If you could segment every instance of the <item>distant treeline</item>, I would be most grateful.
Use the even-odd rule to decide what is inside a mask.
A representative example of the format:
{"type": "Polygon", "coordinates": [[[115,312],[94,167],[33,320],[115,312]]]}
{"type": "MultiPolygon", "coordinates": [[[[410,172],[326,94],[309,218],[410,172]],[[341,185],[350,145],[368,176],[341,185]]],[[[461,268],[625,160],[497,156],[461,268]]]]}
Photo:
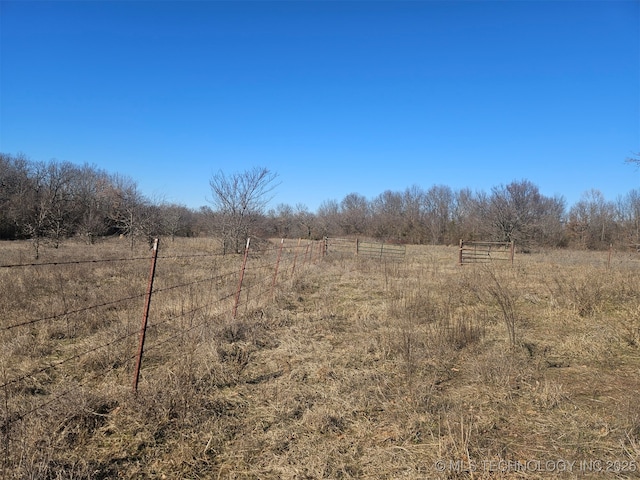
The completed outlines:
{"type": "MultiPolygon", "coordinates": [[[[522,247],[553,246],[597,249],[640,243],[640,191],[634,190],[615,201],[606,200],[598,190],[587,191],[580,201],[568,208],[563,198],[542,196],[537,186],[525,179],[492,188],[490,192],[477,192],[467,188],[455,191],[447,186],[435,185],[425,190],[417,185],[402,191],[386,191],[371,200],[354,192],[340,200],[326,200],[314,214],[303,205],[279,205],[272,210],[242,213],[253,217],[251,235],[317,239],[326,236],[358,235],[396,242],[420,244],[456,244],[460,238],[505,241],[513,240],[522,247]]],[[[81,166],[59,161],[33,162],[24,155],[0,154],[0,239],[32,239],[36,247],[43,241],[56,245],[65,238],[80,236],[91,242],[102,236],[121,235],[131,240],[167,236],[219,235],[228,224],[223,214],[207,206],[196,210],[181,205],[148,198],[141,194],[135,180],[85,164],[81,166]]]]}

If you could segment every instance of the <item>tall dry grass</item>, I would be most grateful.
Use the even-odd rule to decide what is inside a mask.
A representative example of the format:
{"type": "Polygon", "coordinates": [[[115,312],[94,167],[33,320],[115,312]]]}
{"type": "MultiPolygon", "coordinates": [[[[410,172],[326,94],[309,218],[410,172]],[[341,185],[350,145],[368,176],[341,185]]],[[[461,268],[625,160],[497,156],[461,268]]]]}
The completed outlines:
{"type": "MultiPolygon", "coordinates": [[[[247,282],[236,319],[229,314],[240,260],[237,256],[208,256],[217,246],[202,239],[162,244],[139,394],[131,394],[131,376],[148,267],[147,260],[0,270],[3,326],[124,298],[131,300],[2,331],[2,383],[18,377],[2,389],[2,470],[4,478],[529,478],[596,476],[637,479],[640,445],[639,265],[636,259],[615,258],[610,267],[592,252],[551,251],[518,256],[514,268],[499,264],[458,267],[455,247],[410,247],[405,262],[330,255],[320,262],[282,260],[276,288],[272,290],[274,251],[266,246],[248,261],[247,282]],[[565,460],[565,472],[548,471],[565,460]]],[[[111,241],[95,252],[92,246],[70,245],[42,253],[41,262],[51,258],[103,258],[105,254],[149,257],[147,250],[132,254],[111,241]]],[[[8,262],[19,263],[22,244],[2,244],[8,262]]]]}

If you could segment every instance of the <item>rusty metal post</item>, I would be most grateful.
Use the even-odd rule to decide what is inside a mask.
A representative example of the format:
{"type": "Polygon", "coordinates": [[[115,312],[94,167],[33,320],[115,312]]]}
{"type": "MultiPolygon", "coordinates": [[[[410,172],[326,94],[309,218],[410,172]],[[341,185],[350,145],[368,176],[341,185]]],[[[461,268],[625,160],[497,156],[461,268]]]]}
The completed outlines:
{"type": "Polygon", "coordinates": [[[358,256],[359,252],[359,240],[356,236],[356,248],[355,255],[358,256]]]}
{"type": "Polygon", "coordinates": [[[327,256],[328,250],[328,238],[326,235],[323,239],[323,257],[327,256]]]}
{"type": "Polygon", "coordinates": [[[292,267],[291,275],[293,278],[293,274],[294,276],[296,266],[298,254],[298,250],[300,246],[301,240],[301,238],[299,238],[296,246],[294,252],[293,266],[292,267]]]}
{"type": "Polygon", "coordinates": [[[464,244],[463,239],[460,239],[459,246],[459,265],[463,265],[463,248],[464,244]]]}
{"type": "Polygon", "coordinates": [[[306,246],[303,262],[303,268],[306,264],[309,256],[310,243],[308,242],[306,246]]]}
{"type": "Polygon", "coordinates": [[[147,326],[155,273],[157,259],[159,239],[155,238],[152,249],[153,250],[147,292],[146,292],[144,309],[139,338],[139,345],[134,375],[133,390],[136,394],[139,381],[139,377],[143,354],[144,344],[147,326]]]}
{"type": "Polygon", "coordinates": [[[272,283],[272,293],[271,291],[272,297],[273,297],[276,284],[278,271],[282,253],[284,242],[284,238],[282,238],[281,241],[280,247],[278,251],[278,254],[275,267],[274,275],[272,283]]]}
{"type": "Polygon", "coordinates": [[[246,265],[248,256],[250,241],[250,236],[247,240],[241,269],[239,279],[237,290],[236,292],[234,305],[232,315],[234,319],[236,318],[240,297],[246,265]]]}
{"type": "Polygon", "coordinates": [[[515,241],[513,240],[511,241],[510,250],[511,263],[512,267],[514,265],[515,249],[515,241]]]}

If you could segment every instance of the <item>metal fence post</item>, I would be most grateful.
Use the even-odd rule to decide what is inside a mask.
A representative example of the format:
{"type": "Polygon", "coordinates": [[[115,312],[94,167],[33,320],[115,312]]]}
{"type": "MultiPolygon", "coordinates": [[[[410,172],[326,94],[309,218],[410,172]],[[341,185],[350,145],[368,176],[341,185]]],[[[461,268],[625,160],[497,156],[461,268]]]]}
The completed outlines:
{"type": "Polygon", "coordinates": [[[281,241],[276,262],[273,280],[272,285],[272,295],[273,297],[275,286],[276,286],[277,276],[283,248],[284,244],[284,238],[282,238],[281,241]]]}
{"type": "Polygon", "coordinates": [[[147,291],[145,298],[145,302],[142,321],[139,338],[139,345],[134,375],[133,390],[135,394],[137,392],[138,383],[143,354],[144,344],[151,300],[158,251],[159,239],[155,238],[152,249],[153,250],[147,291]]]}
{"type": "Polygon", "coordinates": [[[306,266],[309,255],[310,243],[307,243],[306,246],[303,261],[303,268],[306,266]]]}
{"type": "Polygon", "coordinates": [[[295,271],[298,255],[298,251],[300,246],[301,240],[299,237],[297,245],[295,248],[294,252],[294,256],[291,274],[292,278],[295,272],[295,271]]]}
{"type": "Polygon", "coordinates": [[[250,236],[247,240],[244,255],[243,261],[240,273],[238,285],[235,297],[235,300],[232,315],[234,319],[236,318],[243,281],[244,274],[246,266],[248,256],[250,241],[250,236]]]}
{"type": "Polygon", "coordinates": [[[510,250],[510,258],[512,267],[514,265],[515,247],[515,241],[513,240],[511,241],[510,250]]]}

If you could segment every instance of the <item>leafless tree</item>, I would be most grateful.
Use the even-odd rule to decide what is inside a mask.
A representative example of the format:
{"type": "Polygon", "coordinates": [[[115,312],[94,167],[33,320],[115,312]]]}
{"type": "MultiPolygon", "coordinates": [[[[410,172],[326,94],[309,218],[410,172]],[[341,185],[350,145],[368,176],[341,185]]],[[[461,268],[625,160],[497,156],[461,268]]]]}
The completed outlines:
{"type": "Polygon", "coordinates": [[[333,200],[326,200],[321,203],[317,211],[317,220],[319,232],[322,236],[327,236],[338,235],[342,233],[339,225],[340,219],[340,207],[337,201],[332,199],[333,200]]]}
{"type": "Polygon", "coordinates": [[[162,203],[159,207],[160,220],[162,224],[162,229],[164,233],[171,236],[172,241],[174,241],[176,236],[181,235],[189,235],[190,231],[190,223],[192,223],[192,212],[186,206],[177,204],[166,204],[162,203]]]}
{"type": "Polygon", "coordinates": [[[440,244],[445,243],[452,218],[453,208],[454,193],[449,187],[441,185],[434,185],[424,194],[424,215],[431,243],[436,244],[440,244]]]}
{"type": "Polygon", "coordinates": [[[89,243],[93,243],[95,238],[109,233],[109,224],[108,219],[110,215],[108,198],[111,191],[112,183],[110,175],[107,172],[85,164],[79,169],[78,174],[74,188],[74,203],[77,209],[77,234],[84,236],[89,243]]]}
{"type": "Polygon", "coordinates": [[[568,226],[569,232],[573,240],[577,242],[580,246],[592,249],[607,248],[612,241],[615,228],[615,204],[606,200],[602,193],[598,190],[592,189],[583,194],[580,200],[570,209],[568,226]]]}
{"type": "Polygon", "coordinates": [[[72,233],[74,227],[73,210],[73,182],[77,175],[77,169],[70,163],[53,161],[48,163],[40,162],[31,164],[28,183],[20,198],[16,200],[16,205],[18,220],[23,231],[32,241],[36,258],[38,258],[41,240],[51,240],[54,246],[58,246],[61,239],[72,233]]]}
{"type": "Polygon", "coordinates": [[[634,189],[618,200],[616,206],[616,219],[620,224],[622,236],[621,241],[627,244],[640,245],[640,190],[634,189]]]}
{"type": "Polygon", "coordinates": [[[406,231],[403,224],[404,213],[404,199],[401,193],[388,190],[373,199],[371,203],[371,232],[374,237],[385,239],[402,240],[406,235],[406,231]]]}
{"type": "Polygon", "coordinates": [[[108,210],[109,220],[117,232],[128,237],[132,251],[133,250],[135,237],[143,234],[144,228],[143,228],[146,204],[148,203],[139,190],[135,181],[129,177],[116,174],[111,177],[111,183],[108,192],[104,193],[109,204],[108,210]]]}
{"type": "Polygon", "coordinates": [[[350,193],[344,197],[340,205],[341,214],[340,221],[343,232],[348,235],[357,235],[366,233],[369,225],[370,213],[370,207],[369,203],[365,197],[357,193],[350,193]]]}
{"type": "Polygon", "coordinates": [[[22,232],[20,221],[22,214],[20,206],[26,203],[23,198],[31,191],[30,164],[27,158],[21,154],[16,155],[0,154],[0,238],[14,238],[22,232]]]}
{"type": "Polygon", "coordinates": [[[282,238],[288,238],[294,235],[295,225],[295,215],[293,207],[288,204],[281,203],[277,205],[275,209],[270,210],[268,215],[270,220],[273,234],[277,237],[282,238]]]}
{"type": "Polygon", "coordinates": [[[453,206],[452,217],[453,243],[460,239],[471,240],[479,239],[484,236],[483,227],[483,212],[487,210],[488,198],[485,192],[473,192],[468,188],[464,188],[455,192],[453,206]]]}
{"type": "Polygon", "coordinates": [[[311,213],[306,205],[301,203],[296,203],[295,210],[296,226],[297,226],[300,238],[305,238],[310,239],[314,237],[316,238],[320,238],[319,233],[317,230],[317,220],[315,215],[311,213]]]}
{"type": "Polygon", "coordinates": [[[403,204],[404,216],[402,220],[403,226],[403,234],[407,242],[418,244],[422,244],[428,242],[425,224],[424,206],[425,200],[425,192],[419,185],[413,185],[405,190],[403,194],[403,204]]]}
{"type": "Polygon", "coordinates": [[[263,167],[255,167],[249,170],[227,176],[222,170],[211,177],[210,182],[212,197],[210,202],[219,214],[220,224],[217,229],[222,236],[223,248],[225,254],[231,247],[236,252],[240,253],[244,240],[250,233],[252,227],[258,221],[258,216],[263,215],[266,205],[271,201],[273,192],[276,187],[277,174],[263,167]]]}
{"type": "Polygon", "coordinates": [[[562,220],[564,209],[564,202],[562,198],[549,198],[540,193],[538,187],[528,180],[510,182],[507,186],[494,187],[488,201],[480,205],[484,220],[483,224],[490,229],[486,232],[495,240],[502,241],[513,241],[526,248],[532,244],[546,243],[550,241],[549,233],[553,231],[562,220]]]}

